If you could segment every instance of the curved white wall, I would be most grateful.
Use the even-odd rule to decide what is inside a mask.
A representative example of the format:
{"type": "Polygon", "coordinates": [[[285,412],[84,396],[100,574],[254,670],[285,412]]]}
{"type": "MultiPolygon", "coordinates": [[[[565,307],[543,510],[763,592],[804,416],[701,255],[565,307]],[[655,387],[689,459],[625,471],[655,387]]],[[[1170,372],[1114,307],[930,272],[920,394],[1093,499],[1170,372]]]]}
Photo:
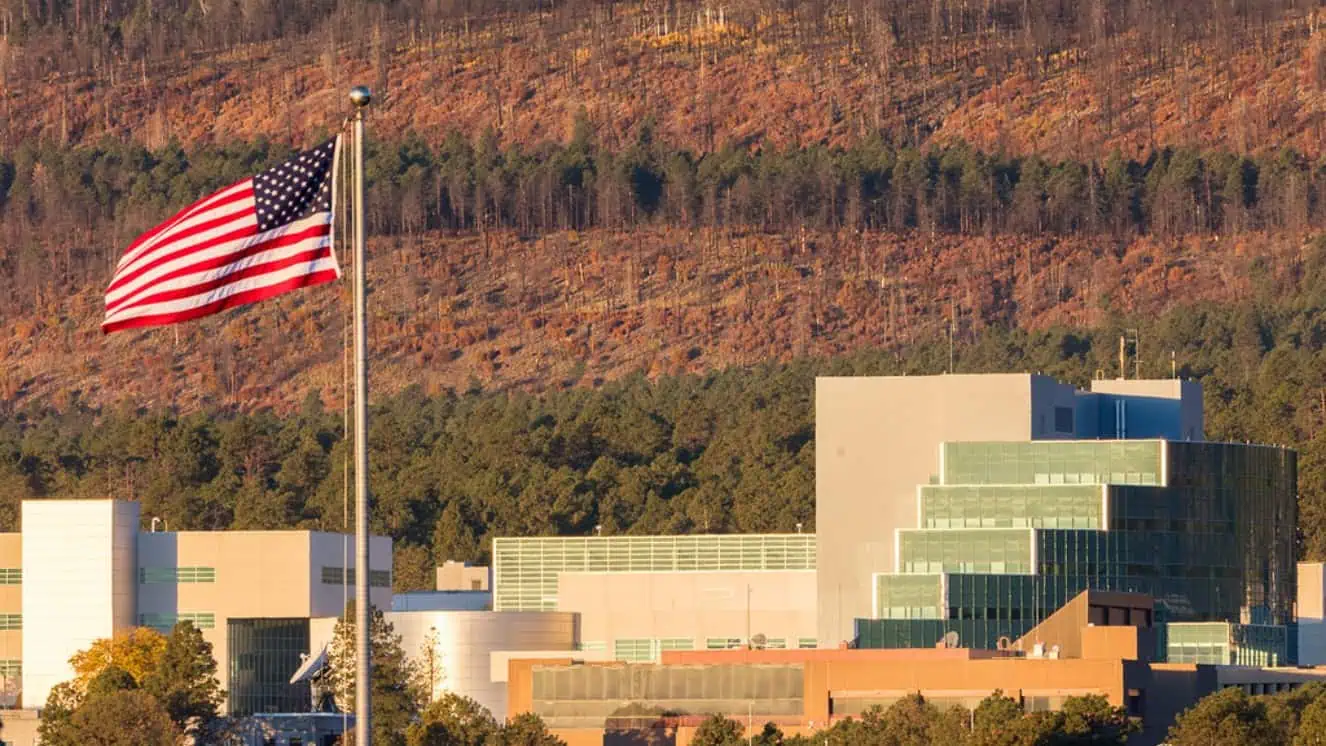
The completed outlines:
{"type": "MultiPolygon", "coordinates": [[[[417,662],[425,656],[429,630],[435,630],[437,658],[441,661],[442,678],[434,693],[435,697],[446,691],[473,698],[485,707],[501,722],[506,716],[506,683],[492,681],[490,666],[491,654],[498,651],[572,651],[578,643],[578,621],[577,614],[562,612],[424,611],[386,612],[385,617],[401,637],[405,653],[417,662]]],[[[331,640],[336,620],[332,618],[311,619],[311,647],[315,650],[331,640]]]]}

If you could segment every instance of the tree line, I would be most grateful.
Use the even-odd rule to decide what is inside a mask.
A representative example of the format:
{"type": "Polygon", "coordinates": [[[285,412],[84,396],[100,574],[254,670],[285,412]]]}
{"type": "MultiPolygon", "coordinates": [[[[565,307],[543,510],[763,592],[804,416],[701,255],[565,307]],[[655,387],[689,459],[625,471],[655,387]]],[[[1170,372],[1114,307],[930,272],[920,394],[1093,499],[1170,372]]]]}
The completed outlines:
{"type": "MultiPolygon", "coordinates": [[[[473,142],[455,133],[435,144],[416,137],[370,144],[367,164],[369,229],[376,235],[417,235],[429,230],[542,232],[586,228],[626,229],[645,224],[790,232],[799,230],[1051,234],[1171,236],[1194,232],[1303,231],[1326,226],[1326,167],[1291,151],[1253,157],[1185,149],[1158,151],[1142,162],[1114,156],[1103,162],[1061,162],[985,153],[963,143],[920,149],[875,136],[848,148],[810,147],[750,150],[735,146],[698,155],[654,140],[647,122],[632,145],[613,152],[596,142],[593,125],[582,114],[569,141],[536,147],[502,146],[491,129],[473,142]]],[[[104,282],[124,245],[182,205],[289,157],[292,148],[263,139],[189,149],[174,144],[156,152],[118,142],[74,150],[25,144],[12,154],[0,154],[0,270],[13,284],[0,309],[20,313],[34,302],[34,288],[77,288],[104,282]]]]}
{"type": "MultiPolygon", "coordinates": [[[[396,539],[397,590],[431,587],[431,568],[444,559],[486,561],[493,536],[587,535],[600,525],[605,534],[672,534],[814,530],[814,378],[818,375],[936,374],[949,369],[948,339],[921,338],[902,349],[867,349],[826,359],[807,357],[693,375],[631,376],[594,387],[557,388],[537,395],[519,391],[484,391],[480,384],[431,396],[416,387],[371,402],[372,530],[396,539]]],[[[337,531],[348,525],[342,509],[347,482],[347,446],[341,411],[326,411],[316,388],[296,412],[178,411],[134,406],[89,407],[72,394],[62,410],[41,403],[0,414],[0,529],[16,530],[20,498],[108,497],[140,501],[144,518],[163,517],[172,528],[201,530],[302,528],[337,531]]],[[[1290,273],[1273,273],[1264,264],[1250,267],[1252,293],[1238,302],[1183,305],[1153,317],[1109,315],[1099,327],[1033,331],[996,325],[954,340],[953,365],[958,372],[1040,371],[1084,387],[1101,371],[1115,371],[1120,330],[1137,329],[1144,376],[1169,376],[1169,353],[1175,353],[1175,373],[1204,384],[1207,439],[1287,444],[1299,450],[1300,557],[1326,558],[1326,259],[1326,241],[1318,241],[1290,273]]]]}

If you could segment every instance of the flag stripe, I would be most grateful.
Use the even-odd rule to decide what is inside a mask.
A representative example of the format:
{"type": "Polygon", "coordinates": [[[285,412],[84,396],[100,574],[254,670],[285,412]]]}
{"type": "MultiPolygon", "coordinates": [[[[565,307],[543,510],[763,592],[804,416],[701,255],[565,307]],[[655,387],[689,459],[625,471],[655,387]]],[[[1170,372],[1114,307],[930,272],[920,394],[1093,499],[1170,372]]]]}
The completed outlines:
{"type": "Polygon", "coordinates": [[[125,329],[167,325],[200,318],[231,308],[267,299],[296,289],[314,286],[339,279],[340,273],[328,260],[315,271],[296,275],[277,283],[237,293],[201,306],[185,311],[138,317],[103,325],[103,331],[107,333],[125,329]]]}
{"type": "Polygon", "coordinates": [[[137,239],[126,251],[117,266],[117,271],[123,270],[140,255],[147,252],[154,246],[160,243],[157,239],[180,227],[191,218],[201,215],[205,215],[212,210],[252,196],[251,180],[245,180],[229,187],[221,192],[206,197],[181,211],[165,223],[149,231],[137,239]]]}
{"type": "Polygon", "coordinates": [[[124,253],[107,288],[103,332],[181,322],[339,278],[340,272],[331,244],[335,170],[339,149],[339,137],[194,202],[135,240],[124,253]]]}
{"type": "Polygon", "coordinates": [[[305,255],[301,254],[302,260],[277,267],[266,274],[258,273],[228,284],[220,285],[209,291],[191,294],[181,298],[136,306],[114,315],[106,323],[118,323],[134,318],[184,312],[234,293],[280,281],[297,273],[318,271],[327,263],[332,269],[336,269],[327,246],[305,255]]]}
{"type": "Polygon", "coordinates": [[[196,250],[182,250],[153,263],[153,267],[133,283],[107,295],[107,311],[113,311],[128,303],[138,302],[134,299],[152,289],[159,283],[166,282],[189,272],[226,264],[262,250],[273,240],[296,233],[304,237],[330,234],[330,217],[325,214],[318,214],[304,220],[260,234],[256,234],[256,224],[247,224],[199,245],[196,250]],[[309,233],[309,229],[317,229],[321,232],[309,233]]]}
{"type": "Polygon", "coordinates": [[[198,235],[192,243],[180,244],[181,248],[172,251],[165,247],[154,253],[144,262],[118,275],[107,290],[108,305],[117,303],[127,294],[135,291],[142,282],[149,282],[159,274],[155,270],[198,253],[231,246],[234,242],[254,237],[257,233],[257,222],[251,209],[242,214],[229,218],[227,222],[214,226],[204,235],[198,235]]]}
{"type": "MultiPolygon", "coordinates": [[[[184,275],[178,283],[163,283],[158,291],[137,300],[124,309],[130,312],[135,308],[153,305],[207,293],[228,283],[286,267],[304,260],[330,256],[329,240],[310,247],[304,235],[278,237],[245,259],[221,265],[220,269],[212,268],[205,271],[184,275]]],[[[112,319],[121,313],[118,308],[110,314],[112,319]]]]}

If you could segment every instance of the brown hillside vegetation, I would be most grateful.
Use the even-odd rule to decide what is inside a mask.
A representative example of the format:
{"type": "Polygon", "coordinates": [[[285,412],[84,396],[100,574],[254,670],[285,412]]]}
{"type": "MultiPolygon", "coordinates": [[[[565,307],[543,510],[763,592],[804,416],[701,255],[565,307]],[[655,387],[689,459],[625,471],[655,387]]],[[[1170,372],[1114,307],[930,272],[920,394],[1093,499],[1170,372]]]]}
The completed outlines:
{"type": "Polygon", "coordinates": [[[1100,156],[1117,147],[1134,157],[1157,145],[1212,145],[1247,153],[1291,145],[1311,154],[1320,153],[1326,104],[1326,32],[1318,30],[1319,17],[1269,3],[1240,18],[1207,17],[1181,3],[1135,5],[1102,2],[1061,7],[1060,15],[1026,17],[1027,4],[985,3],[985,10],[948,4],[842,3],[569,3],[556,12],[453,17],[396,19],[335,14],[308,33],[202,51],[132,55],[128,50],[82,64],[46,51],[37,42],[0,44],[0,150],[35,140],[72,144],[131,138],[156,148],[174,137],[186,144],[265,134],[284,141],[305,142],[313,131],[335,126],[344,111],[343,91],[354,81],[374,83],[381,95],[372,120],[375,133],[390,138],[409,130],[437,139],[454,130],[474,136],[492,126],[507,143],[564,140],[576,111],[586,110],[608,148],[627,141],[645,118],[655,119],[659,136],[677,145],[705,151],[724,144],[845,144],[882,129],[896,139],[963,138],[986,148],[1063,157],[1100,156]],[[371,30],[348,42],[355,27],[371,30]]]}
{"type": "MultiPolygon", "coordinates": [[[[505,234],[458,238],[439,235],[374,242],[370,269],[375,391],[386,393],[416,383],[435,393],[447,387],[523,388],[587,385],[639,371],[654,376],[943,338],[953,317],[958,343],[975,342],[991,322],[1041,329],[1058,324],[1093,326],[1110,312],[1154,314],[1179,304],[1243,299],[1249,291],[1249,266],[1258,261],[1287,277],[1300,267],[1300,241],[1262,236],[1235,242],[1204,238],[1163,242],[1146,239],[1123,243],[1076,239],[977,238],[942,235],[786,235],[703,233],[648,229],[629,232],[564,232],[526,241],[505,234]]],[[[0,340],[0,392],[9,404],[130,401],[192,409],[209,405],[290,409],[312,388],[330,404],[341,401],[345,285],[304,291],[267,305],[176,328],[100,336],[100,294],[94,288],[5,327],[0,340]]]]}

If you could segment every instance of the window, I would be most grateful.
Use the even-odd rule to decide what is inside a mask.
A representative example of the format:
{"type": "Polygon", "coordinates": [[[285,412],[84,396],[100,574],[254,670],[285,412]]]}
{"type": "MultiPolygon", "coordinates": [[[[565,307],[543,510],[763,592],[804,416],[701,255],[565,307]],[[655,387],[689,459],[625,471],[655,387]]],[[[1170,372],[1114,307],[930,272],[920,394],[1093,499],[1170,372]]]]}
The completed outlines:
{"type": "Polygon", "coordinates": [[[22,665],[20,659],[4,659],[0,661],[0,678],[13,679],[21,677],[22,665]]]}
{"type": "Polygon", "coordinates": [[[0,630],[22,630],[22,614],[0,614],[0,630]]]}
{"type": "MultiPolygon", "coordinates": [[[[354,585],[356,581],[355,569],[351,568],[347,571],[340,567],[322,566],[321,571],[321,582],[325,584],[339,585],[343,582],[350,585],[354,585]]],[[[391,572],[384,570],[369,570],[369,583],[371,587],[384,588],[391,588],[391,572]]]]}
{"type": "Polygon", "coordinates": [[[1072,408],[1055,406],[1054,411],[1054,428],[1056,433],[1063,433],[1070,434],[1074,432],[1074,412],[1072,408]]]}
{"type": "Polygon", "coordinates": [[[21,568],[0,568],[0,585],[20,585],[22,581],[22,572],[21,568]]]}
{"type": "Polygon", "coordinates": [[[617,639],[614,643],[614,658],[621,661],[634,662],[645,662],[654,660],[654,647],[653,640],[646,638],[631,638],[629,639],[617,639]]]}
{"type": "Polygon", "coordinates": [[[215,583],[215,567],[187,566],[180,567],[139,567],[139,584],[178,584],[215,583]]]}
{"type": "Polygon", "coordinates": [[[482,581],[478,580],[471,580],[471,591],[482,591],[482,581]]]}
{"type": "Polygon", "coordinates": [[[815,649],[818,647],[816,638],[799,638],[797,643],[798,649],[815,649]]]}
{"type": "Polygon", "coordinates": [[[139,615],[139,626],[149,627],[165,633],[170,632],[178,622],[187,621],[191,622],[199,629],[213,629],[215,625],[215,614],[211,612],[180,612],[178,613],[145,613],[139,615]]]}
{"type": "Polygon", "coordinates": [[[694,649],[694,640],[689,638],[664,638],[659,641],[659,648],[663,651],[688,651],[694,649]]]}
{"type": "Polygon", "coordinates": [[[714,650],[733,649],[741,647],[742,641],[740,638],[707,638],[706,643],[706,648],[710,650],[714,650]]]}
{"type": "Polygon", "coordinates": [[[309,620],[305,618],[281,619],[277,618],[245,619],[229,618],[227,622],[227,659],[225,663],[229,671],[228,703],[231,716],[243,717],[258,712],[297,712],[307,708],[312,698],[308,682],[290,684],[290,676],[303,662],[302,657],[310,648],[309,620]]]}

